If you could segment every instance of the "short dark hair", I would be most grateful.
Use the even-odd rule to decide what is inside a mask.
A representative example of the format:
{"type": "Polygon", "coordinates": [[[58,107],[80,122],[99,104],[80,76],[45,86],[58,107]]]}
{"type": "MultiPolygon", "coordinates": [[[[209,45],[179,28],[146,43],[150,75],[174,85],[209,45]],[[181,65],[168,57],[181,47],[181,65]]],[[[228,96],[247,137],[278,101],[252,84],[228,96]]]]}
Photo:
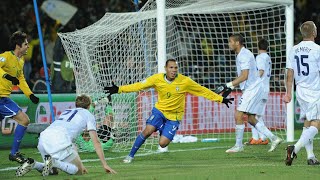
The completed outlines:
{"type": "Polygon", "coordinates": [[[233,41],[239,42],[240,45],[244,45],[244,39],[242,35],[238,33],[239,34],[234,34],[229,37],[231,37],[235,40],[233,41]]]}
{"type": "Polygon", "coordinates": [[[27,34],[23,32],[19,31],[17,31],[13,33],[10,37],[9,42],[9,46],[10,50],[15,50],[16,45],[20,46],[21,47],[23,43],[24,43],[26,38],[27,38],[27,34]]]}
{"type": "Polygon", "coordinates": [[[76,107],[80,107],[86,109],[90,106],[91,102],[92,102],[90,97],[86,95],[82,94],[84,95],[81,95],[76,97],[76,101],[75,103],[76,107]]]}
{"type": "Polygon", "coordinates": [[[165,66],[167,67],[168,63],[171,62],[176,62],[176,60],[174,59],[168,59],[166,62],[165,66]]]}
{"type": "Polygon", "coordinates": [[[269,45],[269,44],[267,40],[263,38],[264,39],[260,39],[258,43],[258,46],[259,50],[267,50],[269,45]]]}

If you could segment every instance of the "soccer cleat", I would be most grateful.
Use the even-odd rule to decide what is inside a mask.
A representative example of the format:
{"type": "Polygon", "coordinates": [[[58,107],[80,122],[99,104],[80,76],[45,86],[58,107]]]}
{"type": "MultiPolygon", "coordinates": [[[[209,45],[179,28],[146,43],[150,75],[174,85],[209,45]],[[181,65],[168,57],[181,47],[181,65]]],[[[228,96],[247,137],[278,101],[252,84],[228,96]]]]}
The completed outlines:
{"type": "Polygon", "coordinates": [[[9,154],[9,160],[11,161],[15,161],[21,164],[24,164],[22,163],[26,162],[27,159],[22,155],[25,155],[19,152],[14,153],[16,154],[9,154]]]}
{"type": "Polygon", "coordinates": [[[244,143],[246,145],[258,145],[259,144],[259,140],[256,140],[252,138],[251,137],[249,141],[244,143]]]}
{"type": "Polygon", "coordinates": [[[50,155],[45,155],[44,160],[44,166],[42,172],[42,176],[48,176],[52,170],[52,159],[50,155]]]}
{"type": "Polygon", "coordinates": [[[243,146],[235,146],[225,151],[227,153],[235,153],[239,152],[244,151],[244,150],[243,146]]]}
{"type": "Polygon", "coordinates": [[[134,158],[128,155],[129,156],[127,156],[123,159],[123,163],[131,163],[132,162],[134,158]]]}
{"type": "Polygon", "coordinates": [[[285,162],[285,163],[287,166],[291,166],[292,162],[294,158],[297,158],[297,156],[294,152],[294,146],[292,145],[290,145],[286,148],[287,152],[287,156],[285,162]]]}
{"type": "Polygon", "coordinates": [[[32,169],[34,164],[35,164],[34,160],[31,158],[27,158],[27,160],[19,167],[18,168],[16,171],[16,176],[20,177],[23,176],[28,173],[32,169]]]}
{"type": "Polygon", "coordinates": [[[52,167],[52,169],[49,174],[50,175],[58,175],[59,173],[58,169],[56,167],[52,167]]]}
{"type": "Polygon", "coordinates": [[[309,159],[308,158],[307,163],[309,165],[320,165],[320,163],[316,157],[314,157],[309,159]]]}
{"type": "Polygon", "coordinates": [[[271,146],[269,150],[268,151],[268,152],[272,152],[276,149],[279,144],[283,142],[283,139],[282,139],[278,137],[277,136],[276,140],[275,140],[271,142],[271,146]]]}
{"type": "Polygon", "coordinates": [[[259,141],[258,144],[261,145],[267,145],[269,142],[269,140],[267,139],[263,141],[261,138],[257,141],[259,141]]]}
{"type": "Polygon", "coordinates": [[[168,146],[167,146],[163,148],[159,145],[158,148],[157,152],[159,153],[168,152],[169,150],[168,151],[168,146]]]}

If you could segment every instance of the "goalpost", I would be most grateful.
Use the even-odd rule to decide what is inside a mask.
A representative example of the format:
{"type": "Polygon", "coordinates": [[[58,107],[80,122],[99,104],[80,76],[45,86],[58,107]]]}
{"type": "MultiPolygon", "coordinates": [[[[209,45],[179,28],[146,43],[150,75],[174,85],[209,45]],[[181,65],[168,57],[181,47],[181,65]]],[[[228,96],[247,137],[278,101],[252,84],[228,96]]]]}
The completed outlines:
{"type": "MultiPolygon", "coordinates": [[[[149,0],[139,12],[127,13],[106,13],[104,17],[95,23],[83,29],[72,32],[59,34],[68,57],[74,65],[74,71],[77,89],[77,94],[85,93],[91,96],[97,103],[94,113],[98,124],[102,124],[106,117],[105,109],[108,103],[103,92],[104,86],[110,86],[112,81],[119,86],[140,81],[153,74],[163,70],[164,61],[168,58],[174,58],[178,61],[179,72],[188,76],[200,84],[211,89],[221,84],[228,82],[236,77],[235,54],[228,49],[228,37],[234,33],[241,33],[245,39],[245,46],[257,56],[257,43],[259,39],[264,38],[268,39],[270,44],[269,52],[273,63],[270,84],[271,90],[266,110],[265,123],[273,132],[289,141],[293,141],[293,105],[286,106],[281,100],[285,92],[284,80],[286,59],[286,53],[293,44],[293,1],[257,0],[253,1],[237,0],[166,0],[149,0]],[[163,19],[158,18],[157,12],[157,1],[166,9],[158,12],[158,14],[162,14],[163,19]],[[157,21],[165,25],[161,31],[157,27],[157,21]]],[[[234,139],[235,122],[234,117],[235,105],[240,97],[240,92],[238,88],[231,94],[236,102],[228,109],[223,105],[209,101],[201,97],[187,95],[186,100],[185,115],[180,125],[178,134],[196,136],[200,139],[207,138],[218,138],[222,141],[234,139]]],[[[144,129],[146,121],[157,98],[157,93],[151,89],[139,93],[119,94],[112,96],[113,123],[111,123],[115,143],[112,150],[119,151],[129,151],[137,135],[144,129]]],[[[155,132],[140,149],[149,151],[157,149],[158,141],[158,136],[155,132]]],[[[244,138],[249,138],[249,133],[244,138]]]]}

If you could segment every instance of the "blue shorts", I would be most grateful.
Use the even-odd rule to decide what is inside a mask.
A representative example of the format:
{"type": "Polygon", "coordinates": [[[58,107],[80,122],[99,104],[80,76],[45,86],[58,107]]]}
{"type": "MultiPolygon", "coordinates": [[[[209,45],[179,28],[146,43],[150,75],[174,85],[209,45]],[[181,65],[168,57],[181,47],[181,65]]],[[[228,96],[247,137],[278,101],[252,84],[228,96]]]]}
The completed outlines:
{"type": "Polygon", "coordinates": [[[0,120],[4,119],[6,117],[11,117],[16,115],[21,109],[16,103],[9,98],[7,97],[0,97],[0,120]]]}
{"type": "Polygon", "coordinates": [[[178,129],[179,129],[180,121],[173,121],[169,120],[164,116],[162,112],[155,108],[154,109],[153,107],[151,116],[147,119],[146,124],[154,126],[157,130],[159,130],[161,136],[165,136],[166,137],[172,141],[178,129]]]}

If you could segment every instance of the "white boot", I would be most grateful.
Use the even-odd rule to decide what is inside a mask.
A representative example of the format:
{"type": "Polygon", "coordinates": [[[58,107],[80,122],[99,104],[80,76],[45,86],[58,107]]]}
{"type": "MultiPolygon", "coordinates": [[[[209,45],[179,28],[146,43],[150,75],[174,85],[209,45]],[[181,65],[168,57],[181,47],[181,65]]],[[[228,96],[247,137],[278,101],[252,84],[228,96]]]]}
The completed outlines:
{"type": "Polygon", "coordinates": [[[168,150],[168,146],[167,146],[163,148],[159,145],[158,144],[158,148],[157,152],[161,153],[166,152],[170,151],[168,150]]]}

